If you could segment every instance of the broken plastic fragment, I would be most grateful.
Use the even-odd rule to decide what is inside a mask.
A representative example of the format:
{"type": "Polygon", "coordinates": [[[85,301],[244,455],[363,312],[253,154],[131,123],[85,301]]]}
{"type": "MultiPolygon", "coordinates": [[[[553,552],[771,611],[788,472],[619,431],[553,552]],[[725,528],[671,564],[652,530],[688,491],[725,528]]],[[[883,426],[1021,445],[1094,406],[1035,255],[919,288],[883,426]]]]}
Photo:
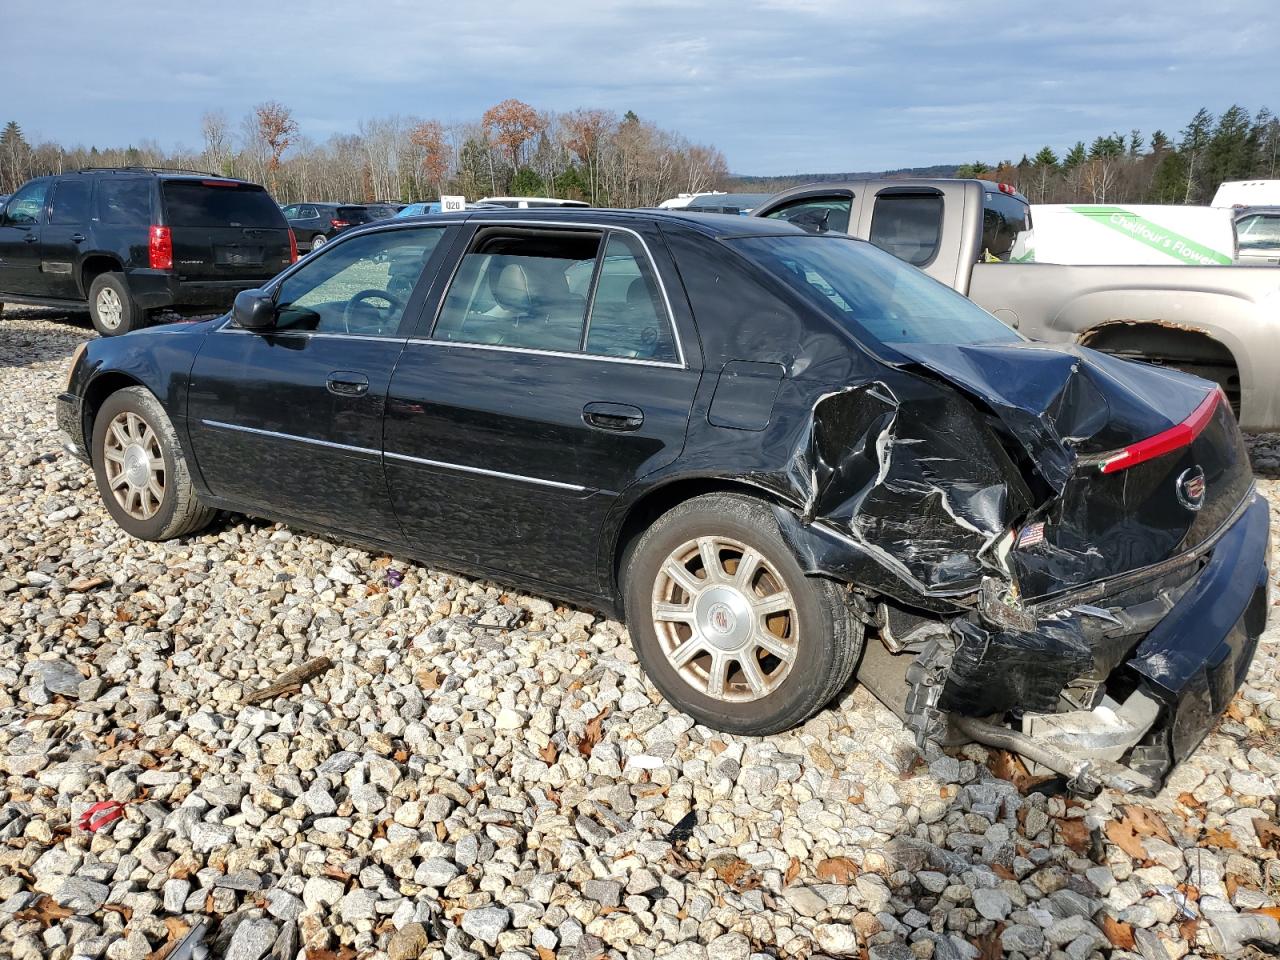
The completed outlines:
{"type": "Polygon", "coordinates": [[[121,818],[124,810],[123,803],[113,800],[94,803],[82,813],[78,821],[79,829],[93,833],[121,818]]]}

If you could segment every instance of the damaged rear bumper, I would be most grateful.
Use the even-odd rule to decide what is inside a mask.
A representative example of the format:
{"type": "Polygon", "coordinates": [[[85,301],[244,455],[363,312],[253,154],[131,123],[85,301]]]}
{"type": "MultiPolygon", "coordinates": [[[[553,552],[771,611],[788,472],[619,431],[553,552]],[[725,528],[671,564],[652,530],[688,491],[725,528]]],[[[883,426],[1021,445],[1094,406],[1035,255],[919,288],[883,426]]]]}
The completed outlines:
{"type": "MultiPolygon", "coordinates": [[[[945,737],[948,717],[997,718],[1010,724],[1018,736],[1096,766],[1123,764],[1138,774],[1139,786],[1158,787],[1175,765],[1193,752],[1217,721],[1246,676],[1266,621],[1268,605],[1269,517],[1266,501],[1252,493],[1240,512],[1193,565],[1162,571],[1141,583],[1126,582],[1116,592],[1036,618],[1033,630],[999,626],[975,612],[953,621],[949,633],[932,641],[908,669],[907,721],[921,741],[945,737]]],[[[991,724],[959,724],[960,731],[978,740],[991,724]]]]}

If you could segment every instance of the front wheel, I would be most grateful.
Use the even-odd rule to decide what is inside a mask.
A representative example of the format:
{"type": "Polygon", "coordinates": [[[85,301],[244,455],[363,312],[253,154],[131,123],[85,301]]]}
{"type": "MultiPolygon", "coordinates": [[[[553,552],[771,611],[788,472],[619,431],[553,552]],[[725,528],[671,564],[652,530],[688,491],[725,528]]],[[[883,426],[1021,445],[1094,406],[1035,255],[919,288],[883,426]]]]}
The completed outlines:
{"type": "Polygon", "coordinates": [[[131,297],[122,275],[118,273],[103,273],[93,279],[89,292],[89,306],[93,326],[101,336],[113,336],[127,333],[145,325],[146,313],[136,305],[131,297]]]}
{"type": "Polygon", "coordinates": [[[99,409],[93,423],[92,460],[96,483],[101,497],[113,519],[127,533],[140,539],[157,541],[175,538],[201,529],[213,521],[216,511],[201,504],[196,497],[187,463],[172,424],[160,403],[145,387],[129,387],[110,395],[99,409]]]}
{"type": "Polygon", "coordinates": [[[839,587],[829,580],[806,576],[779,533],[771,508],[760,500],[737,494],[712,494],[691,499],[667,512],[642,534],[625,557],[623,573],[627,620],[636,654],[650,678],[669,702],[708,727],[732,733],[762,736],[794,727],[825,706],[848,681],[862,647],[862,624],[852,616],[839,587]]]}

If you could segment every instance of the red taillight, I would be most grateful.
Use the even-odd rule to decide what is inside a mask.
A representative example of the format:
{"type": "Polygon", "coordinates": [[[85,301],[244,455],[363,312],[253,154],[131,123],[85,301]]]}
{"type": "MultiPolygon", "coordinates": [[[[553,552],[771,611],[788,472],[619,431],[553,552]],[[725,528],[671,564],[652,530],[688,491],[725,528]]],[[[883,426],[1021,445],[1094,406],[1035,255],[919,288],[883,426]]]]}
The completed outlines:
{"type": "Polygon", "coordinates": [[[1212,418],[1220,401],[1226,400],[1220,388],[1215,388],[1184,421],[1158,434],[1130,445],[1102,460],[1100,469],[1104,473],[1115,473],[1191,444],[1208,424],[1212,418]]]}
{"type": "Polygon", "coordinates": [[[298,249],[296,236],[293,230],[289,229],[288,233],[289,237],[290,253],[290,263],[297,262],[299,258],[298,253],[298,249]]]}
{"type": "Polygon", "coordinates": [[[998,188],[1000,191],[1006,194],[1012,195],[1016,193],[1016,189],[1008,183],[999,183],[998,188]]]}
{"type": "Polygon", "coordinates": [[[169,227],[165,226],[151,225],[149,239],[149,264],[152,269],[163,270],[171,270],[173,266],[173,254],[171,232],[169,227]]]}
{"type": "Polygon", "coordinates": [[[333,219],[330,221],[333,228],[338,229],[348,227],[350,223],[344,220],[333,219]]]}

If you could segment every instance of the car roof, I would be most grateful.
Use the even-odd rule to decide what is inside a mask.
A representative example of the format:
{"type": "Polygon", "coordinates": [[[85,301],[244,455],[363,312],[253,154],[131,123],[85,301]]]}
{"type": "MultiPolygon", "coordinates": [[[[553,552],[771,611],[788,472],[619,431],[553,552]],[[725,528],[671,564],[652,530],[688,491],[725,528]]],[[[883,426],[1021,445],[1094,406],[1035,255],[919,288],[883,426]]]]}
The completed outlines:
{"type": "Polygon", "coordinates": [[[58,174],[48,175],[61,177],[82,175],[95,176],[135,176],[156,177],[168,180],[177,180],[200,181],[211,180],[248,186],[262,187],[255,182],[208,172],[162,168],[136,167],[89,167],[58,174]]]}
{"type": "Polygon", "coordinates": [[[1260,205],[1256,206],[1250,206],[1241,208],[1235,211],[1235,219],[1238,220],[1248,216],[1261,214],[1266,215],[1275,215],[1280,214],[1280,205],[1260,205]]]}
{"type": "Polygon", "coordinates": [[[743,236],[812,235],[801,228],[783,220],[752,218],[734,214],[698,213],[684,213],[680,210],[593,208],[554,208],[520,209],[496,207],[492,209],[471,209],[460,212],[399,218],[398,225],[419,220],[426,222],[459,221],[566,224],[580,223],[587,225],[624,226],[637,223],[653,223],[680,226],[716,239],[743,236]]]}

